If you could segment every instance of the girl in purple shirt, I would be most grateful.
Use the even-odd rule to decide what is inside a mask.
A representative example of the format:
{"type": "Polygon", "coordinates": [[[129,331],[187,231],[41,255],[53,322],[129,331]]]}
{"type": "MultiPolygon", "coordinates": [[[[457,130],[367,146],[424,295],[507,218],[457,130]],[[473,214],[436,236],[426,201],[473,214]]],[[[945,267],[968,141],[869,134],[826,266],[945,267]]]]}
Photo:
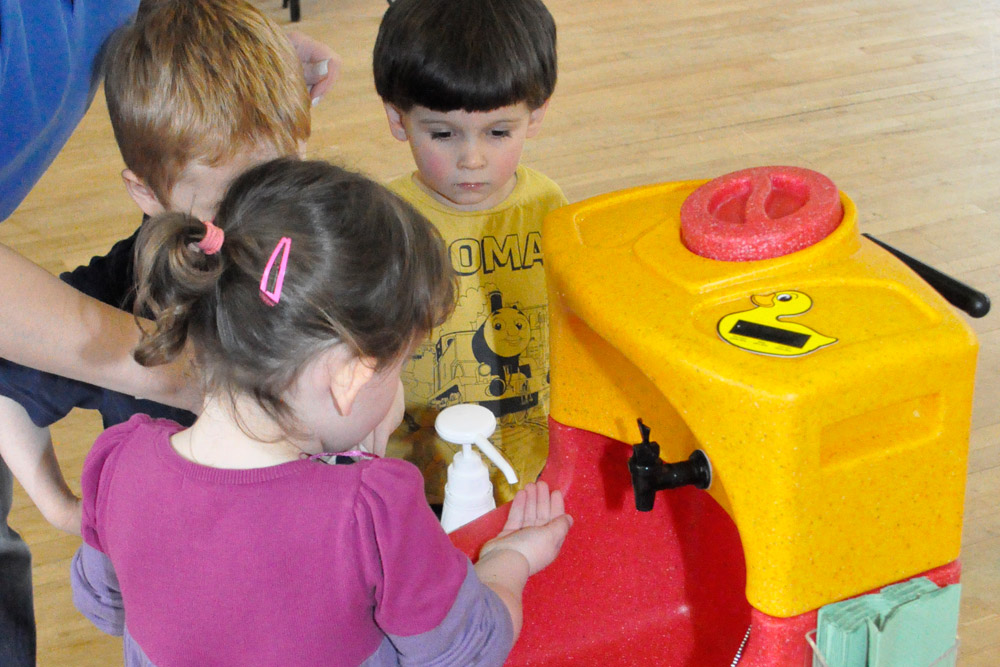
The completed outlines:
{"type": "Polygon", "coordinates": [[[78,608],[105,632],[124,635],[126,665],[500,665],[512,646],[521,625],[521,593],[527,578],[553,561],[571,524],[560,495],[539,482],[517,495],[505,531],[483,548],[475,566],[449,542],[425,500],[420,472],[406,461],[378,458],[402,414],[401,367],[416,344],[450,314],[455,294],[445,247],[435,229],[408,205],[368,179],[323,162],[279,159],[254,168],[233,182],[212,223],[181,214],[165,214],[145,224],[137,243],[138,308],[147,307],[157,316],[134,354],[144,366],[170,362],[191,345],[207,396],[201,415],[190,429],[140,415],[103,433],[88,456],[82,476],[84,544],[73,559],[73,594],[78,608]]]}

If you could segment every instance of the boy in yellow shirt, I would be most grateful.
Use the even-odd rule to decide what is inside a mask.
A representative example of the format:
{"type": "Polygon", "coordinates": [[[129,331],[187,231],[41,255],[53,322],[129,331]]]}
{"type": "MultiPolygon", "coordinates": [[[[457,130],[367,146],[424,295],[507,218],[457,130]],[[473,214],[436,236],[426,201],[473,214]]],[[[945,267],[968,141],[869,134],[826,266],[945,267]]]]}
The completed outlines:
{"type": "MultiPolygon", "coordinates": [[[[550,211],[568,202],[554,181],[519,163],[525,140],[538,133],[556,82],[556,30],[553,18],[540,0],[395,0],[382,20],[373,55],[376,88],[383,101],[392,135],[409,143],[418,170],[389,184],[389,188],[418,208],[443,234],[459,281],[459,300],[454,314],[418,349],[402,374],[407,403],[406,418],[390,442],[389,453],[412,460],[424,473],[428,500],[433,504],[442,502],[445,471],[456,448],[436,437],[432,423],[440,409],[456,403],[477,403],[490,409],[500,420],[492,441],[513,465],[521,484],[536,480],[548,454],[548,317],[541,243],[541,223],[550,211]]],[[[511,499],[516,491],[495,468],[492,477],[499,503],[511,499]]]]}

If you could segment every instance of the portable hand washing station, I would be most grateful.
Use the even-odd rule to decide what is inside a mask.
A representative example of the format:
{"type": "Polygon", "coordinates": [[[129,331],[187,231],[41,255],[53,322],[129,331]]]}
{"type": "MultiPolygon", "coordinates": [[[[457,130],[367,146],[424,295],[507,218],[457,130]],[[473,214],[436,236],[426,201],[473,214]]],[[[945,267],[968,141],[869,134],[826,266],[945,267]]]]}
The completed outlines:
{"type": "MultiPolygon", "coordinates": [[[[815,626],[818,607],[924,574],[940,585],[957,581],[969,431],[977,345],[973,332],[938,293],[892,254],[859,233],[855,205],[820,173],[791,167],[763,167],[730,174],[711,181],[666,183],[613,193],[556,210],[547,218],[543,234],[549,293],[551,381],[550,455],[541,478],[563,491],[575,524],[557,561],[529,581],[525,594],[526,623],[508,665],[753,665],[806,665],[811,655],[804,635],[815,626]]],[[[504,524],[505,505],[452,533],[453,541],[472,556],[504,524]]]]}

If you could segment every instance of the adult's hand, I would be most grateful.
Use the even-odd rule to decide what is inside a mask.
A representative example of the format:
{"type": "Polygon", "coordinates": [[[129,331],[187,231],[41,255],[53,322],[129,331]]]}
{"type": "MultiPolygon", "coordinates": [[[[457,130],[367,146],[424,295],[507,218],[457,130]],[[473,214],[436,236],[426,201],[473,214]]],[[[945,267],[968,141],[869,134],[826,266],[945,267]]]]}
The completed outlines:
{"type": "Polygon", "coordinates": [[[330,90],[339,75],[342,63],[340,56],[325,44],[297,31],[289,31],[288,36],[302,64],[306,82],[309,87],[310,95],[314,106],[330,90]]]}

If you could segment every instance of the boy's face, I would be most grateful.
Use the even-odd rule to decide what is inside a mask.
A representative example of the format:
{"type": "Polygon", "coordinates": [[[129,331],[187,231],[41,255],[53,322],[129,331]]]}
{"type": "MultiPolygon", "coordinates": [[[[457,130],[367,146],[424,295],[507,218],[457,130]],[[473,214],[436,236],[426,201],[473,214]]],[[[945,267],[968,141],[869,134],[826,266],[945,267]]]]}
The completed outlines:
{"type": "Polygon", "coordinates": [[[486,210],[502,202],[511,192],[516,184],[515,171],[519,162],[525,140],[538,132],[548,103],[532,111],[524,102],[484,112],[451,111],[442,113],[418,105],[405,112],[386,103],[386,110],[392,134],[398,139],[409,142],[418,171],[418,182],[437,200],[458,210],[467,211],[486,210]]]}
{"type": "Polygon", "coordinates": [[[212,166],[196,161],[189,164],[183,171],[171,190],[169,202],[161,202],[132,171],[126,169],[123,175],[128,191],[144,213],[151,216],[168,211],[188,213],[202,221],[212,220],[220,202],[232,180],[253,166],[280,156],[278,152],[270,148],[262,148],[244,153],[231,160],[212,166]]]}
{"type": "Polygon", "coordinates": [[[202,221],[212,220],[219,205],[231,181],[248,169],[265,160],[255,156],[241,156],[240,158],[214,166],[209,166],[199,163],[190,164],[175,184],[170,194],[169,210],[188,213],[202,221]]]}

